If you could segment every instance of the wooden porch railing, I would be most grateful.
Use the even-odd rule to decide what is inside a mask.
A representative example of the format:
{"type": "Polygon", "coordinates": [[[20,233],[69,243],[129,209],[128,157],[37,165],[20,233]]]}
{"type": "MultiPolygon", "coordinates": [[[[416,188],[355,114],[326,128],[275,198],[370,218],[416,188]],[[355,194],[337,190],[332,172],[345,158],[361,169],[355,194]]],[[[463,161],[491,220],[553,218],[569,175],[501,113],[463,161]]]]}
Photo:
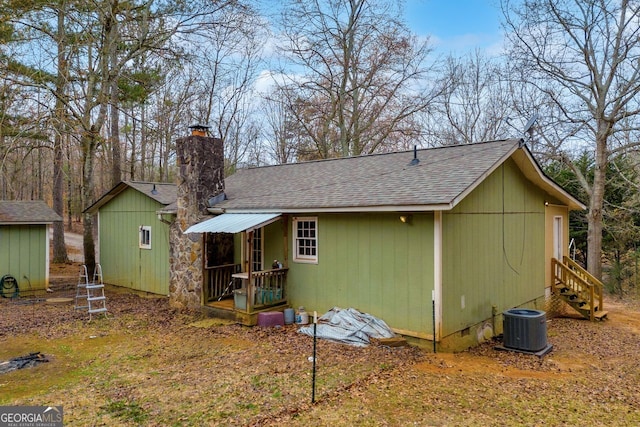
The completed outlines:
{"type": "Polygon", "coordinates": [[[240,264],[227,264],[225,265],[210,267],[205,267],[205,293],[206,291],[205,298],[207,302],[218,300],[224,297],[233,295],[233,291],[238,284],[234,282],[231,276],[240,271],[240,264]]]}
{"type": "Polygon", "coordinates": [[[286,268],[279,269],[275,269],[258,271],[252,272],[253,285],[255,289],[255,308],[260,308],[266,306],[278,304],[286,301],[286,280],[288,269],[286,268]]]}
{"type": "MultiPolygon", "coordinates": [[[[553,284],[561,283],[576,295],[578,299],[586,302],[589,308],[590,321],[594,321],[596,310],[603,311],[603,284],[596,278],[583,268],[565,255],[562,263],[553,257],[552,264],[553,284]]],[[[555,286],[552,286],[553,292],[559,292],[555,286]]]]}

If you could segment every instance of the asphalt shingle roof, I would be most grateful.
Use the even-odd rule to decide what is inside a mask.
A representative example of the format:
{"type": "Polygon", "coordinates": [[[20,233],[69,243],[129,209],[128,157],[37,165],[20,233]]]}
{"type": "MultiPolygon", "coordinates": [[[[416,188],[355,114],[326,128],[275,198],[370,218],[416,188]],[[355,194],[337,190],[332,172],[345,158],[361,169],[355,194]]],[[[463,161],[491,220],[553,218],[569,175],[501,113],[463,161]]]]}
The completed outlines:
{"type": "Polygon", "coordinates": [[[128,188],[132,188],[144,194],[163,205],[168,205],[175,204],[177,197],[177,186],[172,183],[160,183],[133,181],[122,181],[102,196],[84,211],[94,213],[98,211],[98,209],[106,204],[119,194],[128,188]]]}
{"type": "Polygon", "coordinates": [[[48,224],[57,221],[62,221],[61,217],[43,201],[0,201],[0,224],[48,224]]]}
{"type": "Polygon", "coordinates": [[[177,197],[177,186],[172,183],[153,183],[149,182],[127,181],[126,184],[143,193],[160,203],[164,205],[168,205],[175,202],[177,197]],[[155,195],[153,191],[155,187],[155,195]]]}
{"type": "MultiPolygon", "coordinates": [[[[510,139],[478,143],[417,150],[418,165],[412,165],[413,151],[389,153],[242,169],[225,179],[225,192],[227,199],[216,206],[230,212],[280,212],[368,210],[415,210],[450,209],[494,170],[521,147],[521,140],[510,139]]],[[[86,210],[94,212],[130,186],[165,205],[159,212],[176,213],[177,185],[169,183],[157,183],[126,181],[117,185],[86,210]],[[156,194],[151,194],[155,185],[156,194]]],[[[585,207],[545,176],[530,155],[519,155],[521,168],[526,167],[529,179],[535,178],[537,184],[569,203],[572,209],[585,207]]]]}
{"type": "Polygon", "coordinates": [[[239,171],[225,179],[225,192],[228,198],[218,206],[225,209],[254,210],[279,210],[343,208],[367,208],[447,205],[484,178],[486,174],[501,163],[519,147],[520,141],[512,139],[481,143],[417,150],[417,158],[421,161],[416,165],[410,165],[414,151],[391,153],[245,169],[239,171]]]}

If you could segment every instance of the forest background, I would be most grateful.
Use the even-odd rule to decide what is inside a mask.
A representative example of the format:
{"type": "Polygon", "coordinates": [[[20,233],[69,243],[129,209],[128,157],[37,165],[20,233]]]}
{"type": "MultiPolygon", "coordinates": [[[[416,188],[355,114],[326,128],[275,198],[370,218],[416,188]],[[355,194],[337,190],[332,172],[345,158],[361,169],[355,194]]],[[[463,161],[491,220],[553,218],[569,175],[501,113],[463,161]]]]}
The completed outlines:
{"type": "MultiPolygon", "coordinates": [[[[571,254],[597,277],[603,277],[610,290],[621,294],[638,291],[640,205],[638,168],[640,139],[640,0],[540,0],[499,2],[505,39],[503,52],[498,55],[479,50],[459,56],[435,52],[429,39],[412,33],[403,18],[403,2],[378,0],[287,0],[275,5],[254,0],[0,0],[0,200],[47,200],[70,228],[75,220],[84,224],[84,255],[89,264],[95,259],[92,216],[81,212],[98,197],[122,180],[174,182],[176,139],[186,135],[189,125],[203,124],[224,141],[226,174],[232,174],[237,168],[367,154],[509,138],[523,138],[545,172],[584,202],[588,209],[571,215],[571,254]]],[[[54,262],[65,262],[64,223],[54,224],[54,262]]]]}

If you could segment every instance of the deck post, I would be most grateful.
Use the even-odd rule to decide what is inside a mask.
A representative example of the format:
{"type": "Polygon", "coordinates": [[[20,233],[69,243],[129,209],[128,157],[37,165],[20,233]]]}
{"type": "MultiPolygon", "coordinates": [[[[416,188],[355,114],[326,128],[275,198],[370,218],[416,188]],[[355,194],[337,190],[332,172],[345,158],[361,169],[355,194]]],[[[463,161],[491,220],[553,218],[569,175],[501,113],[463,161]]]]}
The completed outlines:
{"type": "Polygon", "coordinates": [[[246,246],[247,260],[247,290],[246,288],[247,296],[246,294],[247,300],[246,309],[248,313],[253,312],[254,298],[254,281],[252,273],[252,264],[253,246],[254,230],[250,230],[247,234],[246,246]]]}
{"type": "Polygon", "coordinates": [[[283,262],[283,266],[284,268],[288,268],[288,242],[289,244],[288,235],[289,224],[288,219],[288,215],[282,215],[283,229],[283,258],[284,256],[283,262]]]}

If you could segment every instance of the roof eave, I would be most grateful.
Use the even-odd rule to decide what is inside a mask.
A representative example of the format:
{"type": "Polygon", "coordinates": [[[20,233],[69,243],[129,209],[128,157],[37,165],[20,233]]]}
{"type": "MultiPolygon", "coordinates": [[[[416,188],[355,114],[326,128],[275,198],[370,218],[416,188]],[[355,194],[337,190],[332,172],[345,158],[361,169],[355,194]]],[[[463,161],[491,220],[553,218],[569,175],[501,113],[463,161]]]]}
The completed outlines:
{"type": "MultiPolygon", "coordinates": [[[[101,208],[127,189],[130,188],[152,199],[158,203],[167,206],[169,205],[164,203],[159,200],[135,187],[132,182],[126,181],[122,181],[116,185],[102,196],[95,202],[84,210],[83,213],[87,213],[94,214],[101,208]]],[[[144,183],[147,184],[161,184],[159,183],[144,183]]]]}
{"type": "Polygon", "coordinates": [[[0,221],[0,225],[50,225],[56,222],[62,221],[62,217],[60,220],[50,220],[44,221],[40,220],[36,221],[0,221]]]}
{"type": "Polygon", "coordinates": [[[440,203],[438,204],[416,205],[401,205],[379,206],[356,206],[334,207],[312,207],[304,208],[290,207],[268,208],[222,208],[223,213],[271,213],[294,214],[327,213],[374,213],[397,212],[424,212],[443,211],[452,209],[453,203],[440,203]]]}
{"type": "Polygon", "coordinates": [[[513,154],[513,158],[524,175],[550,195],[566,204],[570,210],[584,210],[588,207],[568,192],[545,174],[526,146],[525,145],[522,149],[513,154]]]}
{"type": "Polygon", "coordinates": [[[116,185],[83,211],[83,213],[95,214],[100,208],[108,203],[118,195],[122,192],[129,187],[128,182],[122,181],[116,185]]]}

